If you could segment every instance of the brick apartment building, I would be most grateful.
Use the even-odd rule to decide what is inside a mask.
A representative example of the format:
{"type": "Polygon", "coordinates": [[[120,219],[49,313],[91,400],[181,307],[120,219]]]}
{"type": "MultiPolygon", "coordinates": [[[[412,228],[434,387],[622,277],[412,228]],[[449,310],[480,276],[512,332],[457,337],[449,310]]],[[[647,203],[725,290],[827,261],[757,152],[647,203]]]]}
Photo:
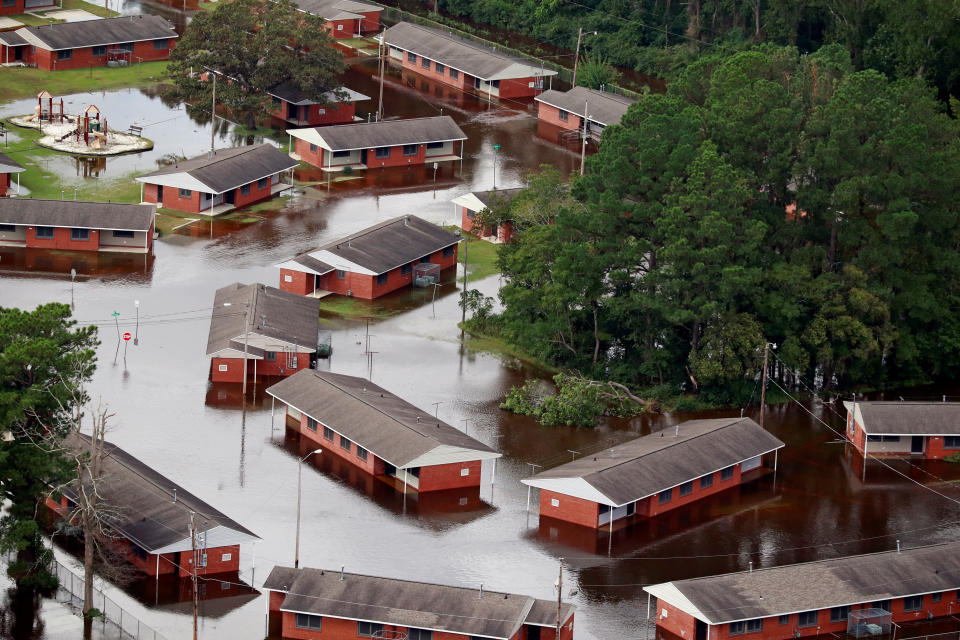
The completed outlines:
{"type": "Polygon", "coordinates": [[[381,7],[355,0],[297,0],[298,7],[301,11],[324,18],[329,34],[336,39],[352,38],[379,31],[381,7]]]}
{"type": "Polygon", "coordinates": [[[540,489],[540,516],[554,518],[593,528],[612,526],[615,521],[633,517],[652,517],[759,477],[767,457],[776,466],[776,452],[786,445],[749,418],[724,418],[687,421],[666,429],[544,471],[521,481],[526,485],[540,489]]]}
{"type": "MultiPolygon", "coordinates": [[[[12,180],[11,175],[23,172],[25,168],[5,154],[0,153],[0,197],[7,196],[12,186],[12,180]]],[[[19,175],[17,175],[17,181],[16,192],[19,193],[19,175]]]]}
{"type": "Polygon", "coordinates": [[[328,293],[373,299],[415,284],[416,272],[427,268],[436,275],[457,265],[457,249],[460,237],[416,216],[408,215],[391,219],[297,256],[277,265],[280,269],[280,288],[293,293],[310,296],[328,293]]]}
{"type": "MultiPolygon", "coordinates": [[[[457,208],[456,212],[461,221],[461,229],[466,232],[474,232],[476,216],[494,204],[508,203],[523,188],[514,188],[512,189],[498,189],[468,193],[451,200],[457,208]]],[[[496,243],[506,243],[511,241],[515,233],[511,220],[505,220],[496,225],[490,225],[475,231],[480,238],[496,243]]]]}
{"type": "Polygon", "coordinates": [[[876,456],[905,456],[929,459],[939,459],[949,456],[960,454],[960,402],[858,402],[845,401],[844,406],[847,410],[847,436],[861,454],[876,456]]]}
{"type": "Polygon", "coordinates": [[[346,124],[354,122],[356,118],[356,103],[371,98],[358,92],[342,87],[336,92],[325,92],[322,102],[313,100],[290,82],[277,85],[269,91],[274,104],[273,115],[293,126],[300,127],[346,124]]]}
{"type": "Polygon", "coordinates": [[[141,185],[141,200],[179,211],[215,216],[270,198],[292,186],[281,180],[281,173],[295,168],[298,164],[270,144],[263,143],[256,145],[222,149],[171,164],[158,170],[135,178],[141,185]]]}
{"type": "Polygon", "coordinates": [[[13,198],[0,198],[0,246],[6,246],[77,251],[105,251],[139,253],[149,253],[153,244],[155,206],[148,204],[129,204],[13,198]]]}
{"type": "Polygon", "coordinates": [[[471,90],[492,96],[506,98],[518,98],[535,96],[544,90],[544,77],[555,76],[557,72],[526,60],[501,53],[492,48],[447,32],[407,22],[399,22],[384,31],[384,40],[388,47],[388,59],[399,64],[405,69],[437,81],[465,90],[471,90]]]}
{"type": "Polygon", "coordinates": [[[396,487],[424,492],[480,486],[482,460],[494,460],[502,455],[484,444],[364,378],[306,369],[268,388],[266,393],[286,405],[286,427],[323,450],[323,456],[337,456],[396,487]]]}
{"type": "Polygon", "coordinates": [[[563,129],[584,132],[584,119],[586,114],[586,135],[599,139],[605,127],[619,123],[635,100],[630,98],[578,86],[566,91],[549,90],[535,97],[538,107],[538,119],[563,129]]]}

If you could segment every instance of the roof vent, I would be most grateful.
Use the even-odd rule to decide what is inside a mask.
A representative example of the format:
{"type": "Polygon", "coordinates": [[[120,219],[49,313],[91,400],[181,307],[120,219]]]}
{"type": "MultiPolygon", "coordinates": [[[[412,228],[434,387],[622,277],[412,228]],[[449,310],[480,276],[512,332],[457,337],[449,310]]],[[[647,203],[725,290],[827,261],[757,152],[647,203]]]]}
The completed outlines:
{"type": "Polygon", "coordinates": [[[679,423],[675,428],[675,437],[678,437],[679,435],[679,423]]]}
{"type": "Polygon", "coordinates": [[[340,576],[340,581],[343,581],[344,579],[344,566],[341,567],[340,576]]]}
{"type": "Polygon", "coordinates": [[[366,387],[363,387],[361,392],[365,394],[367,390],[366,387]]]}
{"type": "Polygon", "coordinates": [[[408,224],[409,216],[404,216],[404,226],[409,226],[408,224]]]}
{"type": "Polygon", "coordinates": [[[896,539],[897,553],[899,554],[901,551],[901,544],[899,538],[897,541],[896,539]]]}
{"type": "Polygon", "coordinates": [[[480,585],[478,599],[482,599],[483,593],[483,584],[481,583],[480,585]]]}
{"type": "Polygon", "coordinates": [[[420,417],[418,415],[416,418],[416,421],[419,425],[420,421],[420,417]]]}
{"type": "Polygon", "coordinates": [[[175,488],[172,489],[173,495],[173,503],[176,503],[177,501],[177,489],[175,488]]]}

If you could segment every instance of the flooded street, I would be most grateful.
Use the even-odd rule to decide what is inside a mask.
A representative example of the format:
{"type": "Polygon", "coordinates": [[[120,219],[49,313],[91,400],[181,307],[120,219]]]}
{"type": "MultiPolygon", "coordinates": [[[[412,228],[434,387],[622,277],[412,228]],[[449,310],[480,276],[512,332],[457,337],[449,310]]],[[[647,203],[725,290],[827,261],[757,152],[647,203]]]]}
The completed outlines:
{"type": "MultiPolygon", "coordinates": [[[[439,417],[505,454],[495,467],[485,463],[480,493],[417,497],[403,495],[322,456],[314,456],[303,475],[303,520],[300,552],[302,565],[509,591],[551,600],[560,557],[566,568],[564,598],[576,605],[576,639],[641,638],[647,603],[640,586],[673,579],[793,562],[893,548],[897,539],[910,546],[958,538],[960,517],[955,504],[917,485],[923,484],[956,498],[960,465],[945,463],[870,465],[865,472],[834,435],[796,404],[767,409],[766,426],[785,443],[777,474],[608,535],[546,520],[526,511],[529,463],[550,467],[570,459],[571,450],[583,455],[693,417],[740,415],[738,410],[605,421],[596,429],[545,427],[497,408],[507,389],[539,371],[463,346],[458,328],[457,286],[451,273],[432,304],[430,290],[401,291],[383,302],[395,313],[371,321],[372,368],[364,352],[365,320],[323,317],[321,327],[332,331],[333,356],[318,365],[340,373],[365,376],[428,411],[436,402],[439,417]]],[[[412,213],[443,225],[459,222],[450,199],[472,190],[518,186],[523,173],[549,163],[566,173],[580,167],[578,154],[537,136],[537,123],[527,101],[497,105],[396,71],[384,83],[386,117],[450,114],[469,137],[463,163],[427,168],[360,172],[351,180],[302,188],[281,211],[258,212],[263,219],[251,225],[200,222],[158,239],[153,257],[102,256],[7,249],[0,251],[0,305],[30,308],[48,301],[75,302],[75,318],[100,327],[99,365],[89,394],[117,413],[107,438],[262,537],[253,556],[243,548],[241,580],[259,586],[274,564],[293,563],[299,445],[286,437],[281,414],[271,423],[270,403],[260,387],[244,410],[237,385],[211,385],[205,348],[214,290],[233,282],[279,284],[276,264],[297,253],[396,215],[412,213]],[[125,354],[118,332],[136,333],[125,354]],[[70,267],[80,274],[71,288],[70,267]]],[[[156,149],[139,155],[107,158],[101,175],[119,176],[150,171],[165,154],[198,154],[209,147],[209,126],[193,120],[179,104],[166,104],[153,92],[130,90],[68,97],[71,105],[97,104],[117,129],[140,123],[156,149]]],[[[264,627],[265,597],[247,593],[215,599],[201,602],[202,637],[257,638],[264,627]]],[[[189,603],[151,604],[148,583],[131,595],[109,586],[111,597],[170,639],[186,637],[191,623],[189,603]]],[[[96,177],[82,175],[76,158],[53,157],[45,169],[81,183],[95,195],[96,177]]],[[[374,98],[379,88],[372,61],[349,71],[344,84],[374,98]]],[[[250,142],[228,124],[218,133],[218,147],[250,142]]],[[[815,405],[811,412],[842,428],[841,407],[815,405]]],[[[0,115],[27,112],[30,100],[2,106],[0,115]]],[[[495,296],[498,276],[470,285],[495,296]]],[[[375,99],[359,105],[362,115],[377,108],[375,99]]]]}

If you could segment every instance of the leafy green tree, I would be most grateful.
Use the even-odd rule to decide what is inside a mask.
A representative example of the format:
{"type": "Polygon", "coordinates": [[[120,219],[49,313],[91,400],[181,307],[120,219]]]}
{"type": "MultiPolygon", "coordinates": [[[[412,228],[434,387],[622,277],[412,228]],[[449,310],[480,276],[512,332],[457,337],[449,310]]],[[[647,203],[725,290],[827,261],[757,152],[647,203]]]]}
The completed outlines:
{"type": "Polygon", "coordinates": [[[600,89],[605,86],[615,85],[619,82],[621,75],[614,66],[609,63],[605,58],[597,55],[585,56],[578,68],[577,83],[578,85],[593,89],[600,89]]]}
{"type": "Polygon", "coordinates": [[[218,3],[213,10],[200,12],[195,16],[172,52],[167,72],[182,98],[209,104],[213,84],[200,75],[207,71],[219,75],[217,86],[217,102],[246,118],[248,126],[252,128],[257,117],[269,114],[273,101],[266,91],[281,83],[290,83],[312,100],[323,104],[325,93],[339,88],[338,74],[343,71],[342,55],[332,47],[323,18],[299,11],[293,0],[232,0],[218,3]]]}
{"type": "Polygon", "coordinates": [[[92,376],[95,365],[94,347],[98,344],[95,327],[76,328],[67,305],[52,302],[31,311],[0,307],[0,431],[4,436],[0,441],[0,486],[9,505],[0,521],[0,551],[18,553],[18,559],[9,569],[20,587],[47,584],[51,578],[46,572],[38,513],[46,493],[69,475],[71,470],[60,452],[60,445],[85,397],[83,386],[92,376]]]}

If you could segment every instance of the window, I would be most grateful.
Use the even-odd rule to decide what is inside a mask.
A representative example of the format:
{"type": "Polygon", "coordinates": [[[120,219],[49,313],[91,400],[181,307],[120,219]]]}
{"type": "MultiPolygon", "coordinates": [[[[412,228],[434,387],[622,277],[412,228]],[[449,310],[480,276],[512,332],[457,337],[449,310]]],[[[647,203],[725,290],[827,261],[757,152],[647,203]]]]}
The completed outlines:
{"type": "Polygon", "coordinates": [[[407,263],[407,264],[401,266],[401,275],[407,275],[411,273],[412,269],[412,263],[407,263]]]}
{"type": "Polygon", "coordinates": [[[264,360],[270,362],[275,362],[276,360],[276,352],[272,351],[265,351],[264,354],[264,360]]]}
{"type": "Polygon", "coordinates": [[[224,562],[228,562],[232,560],[232,553],[223,553],[221,557],[221,561],[224,562]]]}
{"type": "Polygon", "coordinates": [[[459,73],[459,71],[451,68],[449,71],[449,74],[452,79],[458,79],[459,73]]]}
{"type": "Polygon", "coordinates": [[[358,445],[357,445],[356,449],[356,453],[357,457],[366,462],[368,458],[368,451],[364,448],[358,445]]]}
{"type": "Polygon", "coordinates": [[[337,24],[337,30],[343,30],[343,24],[337,24]]]}
{"type": "Polygon", "coordinates": [[[182,189],[182,188],[178,190],[178,196],[181,198],[191,198],[192,196],[192,191],[189,189],[182,189]]]}
{"type": "Polygon", "coordinates": [[[442,255],[444,258],[448,258],[452,256],[454,252],[454,247],[452,244],[451,246],[445,247],[443,250],[442,255]]]}
{"type": "Polygon", "coordinates": [[[334,434],[333,430],[326,426],[324,426],[323,433],[325,439],[332,441],[334,440],[334,434]]]}
{"type": "Polygon", "coordinates": [[[224,364],[220,364],[218,367],[218,371],[223,372],[229,371],[228,370],[228,365],[224,364]]]}
{"type": "Polygon", "coordinates": [[[960,448],[960,436],[945,436],[944,439],[944,447],[946,448],[953,449],[960,448]]]}
{"type": "Polygon", "coordinates": [[[408,628],[407,635],[407,640],[432,640],[432,631],[423,629],[412,628],[408,628]]]}
{"type": "Polygon", "coordinates": [[[422,58],[421,61],[421,66],[426,69],[430,69],[431,65],[431,61],[430,60],[426,58],[422,58]]]}
{"type": "Polygon", "coordinates": [[[249,183],[244,185],[240,188],[241,195],[249,195],[251,191],[251,186],[249,183]]]}
{"type": "Polygon", "coordinates": [[[268,184],[268,178],[262,178],[258,180],[257,184],[257,188],[261,190],[266,188],[268,184]]]}
{"type": "Polygon", "coordinates": [[[349,158],[351,154],[351,151],[333,151],[332,157],[336,159],[349,158]]]}
{"type": "Polygon", "coordinates": [[[375,158],[389,158],[391,150],[390,147],[379,147],[381,148],[376,148],[375,153],[375,158]]]}
{"type": "Polygon", "coordinates": [[[72,228],[71,231],[71,240],[76,241],[85,241],[89,239],[89,229],[72,228]]]}
{"type": "Polygon", "coordinates": [[[68,60],[72,59],[72,49],[57,50],[57,60],[68,60]]]}
{"type": "Polygon", "coordinates": [[[418,154],[419,149],[419,145],[415,144],[409,145],[403,145],[403,156],[414,156],[418,154]]]}
{"type": "Polygon", "coordinates": [[[891,436],[871,435],[867,435],[867,442],[900,442],[900,436],[891,436]]]}
{"type": "Polygon", "coordinates": [[[692,480],[682,484],[679,488],[679,495],[682,497],[691,494],[693,490],[693,484],[692,480]]]}
{"type": "Polygon", "coordinates": [[[316,420],[312,418],[307,417],[306,425],[309,430],[316,432],[318,429],[318,424],[316,420]]]}
{"type": "Polygon", "coordinates": [[[778,618],[778,624],[781,625],[785,625],[789,624],[790,620],[790,615],[788,614],[786,615],[780,615],[778,618]]]}
{"type": "Polygon", "coordinates": [[[443,149],[445,143],[443,142],[429,142],[426,146],[427,150],[443,149]]]}
{"type": "Polygon", "coordinates": [[[664,504],[672,500],[672,489],[668,489],[663,491],[658,494],[658,498],[659,504],[664,504]]]}
{"type": "Polygon", "coordinates": [[[41,226],[35,227],[35,234],[36,238],[41,239],[52,239],[54,236],[54,231],[53,227],[41,226]]]}
{"type": "Polygon", "coordinates": [[[734,477],[734,466],[731,466],[721,470],[721,480],[728,480],[734,477]]]}
{"type": "Polygon", "coordinates": [[[318,150],[318,148],[316,144],[311,143],[310,145],[309,143],[309,149],[311,153],[316,153],[318,150]]]}
{"type": "Polygon", "coordinates": [[[15,7],[16,5],[16,0],[3,0],[2,6],[5,7],[15,7]]]}
{"type": "Polygon", "coordinates": [[[943,593],[939,592],[931,594],[931,602],[935,603],[937,602],[941,602],[943,593]]]}
{"type": "Polygon", "coordinates": [[[322,630],[322,616],[298,613],[296,613],[295,626],[298,628],[316,630],[322,630]]]}
{"type": "Polygon", "coordinates": [[[891,600],[886,600],[875,602],[871,604],[871,608],[875,608],[882,609],[888,612],[892,613],[891,600]]]}
{"type": "Polygon", "coordinates": [[[107,52],[107,46],[95,46],[91,48],[92,56],[97,57],[105,56],[107,52]]]}
{"type": "Polygon", "coordinates": [[[114,47],[125,52],[134,52],[134,43],[129,42],[127,43],[122,43],[114,47]]]}
{"type": "Polygon", "coordinates": [[[381,286],[387,283],[388,277],[388,273],[382,273],[377,276],[377,286],[381,286]]]}
{"type": "Polygon", "coordinates": [[[634,515],[636,512],[636,502],[630,502],[626,507],[626,515],[634,515]]]}
{"type": "Polygon", "coordinates": [[[830,614],[830,621],[833,623],[840,622],[846,622],[849,614],[849,606],[831,607],[830,614]]]}
{"type": "Polygon", "coordinates": [[[168,39],[157,39],[153,41],[153,46],[154,50],[168,50],[168,39]]]}
{"type": "Polygon", "coordinates": [[[752,619],[754,620],[749,620],[730,623],[730,635],[740,635],[748,633],[755,633],[761,631],[763,620],[761,619],[752,619]]]}
{"type": "Polygon", "coordinates": [[[559,109],[558,112],[558,116],[561,121],[567,122],[569,117],[569,113],[565,110],[559,109]]]}
{"type": "Polygon", "coordinates": [[[351,451],[352,442],[346,438],[341,435],[339,444],[342,449],[346,451],[351,451]]]}
{"type": "Polygon", "coordinates": [[[288,274],[285,274],[284,277],[284,282],[291,283],[292,283],[293,280],[292,275],[288,274]]]}
{"type": "Polygon", "coordinates": [[[712,486],[714,477],[712,473],[699,478],[700,489],[703,489],[712,486]]]}
{"type": "Polygon", "coordinates": [[[337,270],[336,274],[338,279],[345,279],[347,273],[343,270],[337,270]]]}
{"type": "Polygon", "coordinates": [[[468,468],[462,468],[460,472],[461,477],[465,477],[470,475],[470,469],[468,468]]]}
{"type": "Polygon", "coordinates": [[[904,603],[904,611],[907,612],[914,611],[918,611],[922,608],[923,604],[923,596],[913,596],[911,597],[906,597],[903,599],[904,603]]]}
{"type": "Polygon", "coordinates": [[[817,626],[818,618],[818,611],[807,611],[798,613],[798,627],[803,628],[817,626]]]}
{"type": "Polygon", "coordinates": [[[124,230],[113,230],[112,234],[114,238],[133,238],[136,234],[132,231],[124,230]]]}
{"type": "Polygon", "coordinates": [[[411,52],[407,52],[407,58],[408,62],[413,62],[414,64],[417,60],[417,55],[411,52]]]}
{"type": "Polygon", "coordinates": [[[378,623],[366,622],[360,621],[358,624],[358,636],[365,637],[371,637],[377,634],[382,635],[383,625],[378,623]]]}
{"type": "Polygon", "coordinates": [[[12,232],[16,231],[16,226],[11,224],[0,224],[0,232],[12,232]]]}
{"type": "Polygon", "coordinates": [[[551,499],[551,506],[554,507],[559,507],[559,503],[560,504],[558,499],[551,499]]]}
{"type": "Polygon", "coordinates": [[[500,82],[499,80],[495,80],[489,83],[492,88],[499,88],[500,84],[500,82]]]}
{"type": "Polygon", "coordinates": [[[605,504],[599,504],[598,507],[598,513],[602,515],[608,513],[610,510],[610,506],[605,504]]]}

